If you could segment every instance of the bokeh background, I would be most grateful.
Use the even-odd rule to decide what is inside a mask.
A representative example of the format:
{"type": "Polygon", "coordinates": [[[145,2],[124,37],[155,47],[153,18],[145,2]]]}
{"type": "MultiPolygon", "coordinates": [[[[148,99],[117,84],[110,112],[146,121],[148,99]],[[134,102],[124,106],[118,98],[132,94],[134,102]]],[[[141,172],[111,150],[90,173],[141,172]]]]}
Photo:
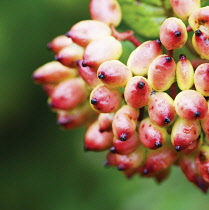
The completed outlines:
{"type": "Polygon", "coordinates": [[[84,19],[89,19],[88,8],[89,0],[1,0],[0,7],[0,123],[0,210],[86,210],[90,209],[113,210],[183,210],[187,209],[194,210],[200,209],[209,210],[209,198],[187,181],[178,168],[173,167],[170,178],[160,185],[149,179],[143,179],[137,176],[130,180],[126,180],[124,176],[115,169],[107,169],[103,167],[105,153],[84,152],[82,139],[84,134],[84,128],[75,129],[70,131],[64,131],[57,126],[55,114],[50,112],[46,102],[47,98],[40,86],[35,85],[31,78],[32,73],[36,68],[53,59],[52,53],[47,50],[46,45],[53,38],[61,34],[65,34],[74,23],[84,19]]]}

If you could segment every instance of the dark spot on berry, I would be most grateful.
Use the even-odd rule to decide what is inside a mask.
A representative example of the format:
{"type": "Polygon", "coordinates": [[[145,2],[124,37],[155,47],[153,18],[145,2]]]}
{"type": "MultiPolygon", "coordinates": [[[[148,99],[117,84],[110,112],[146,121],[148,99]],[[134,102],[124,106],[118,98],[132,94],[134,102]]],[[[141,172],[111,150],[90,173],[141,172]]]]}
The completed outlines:
{"type": "Polygon", "coordinates": [[[200,117],[201,113],[198,111],[197,111],[194,113],[194,117],[200,117]]]}
{"type": "Polygon", "coordinates": [[[196,130],[194,130],[193,134],[194,132],[194,136],[196,134],[196,130]]]}
{"type": "Polygon", "coordinates": [[[58,55],[55,55],[55,60],[61,62],[62,61],[62,57],[58,55]]]}
{"type": "Polygon", "coordinates": [[[201,36],[202,33],[201,30],[196,30],[195,33],[196,36],[201,36]]]}
{"type": "Polygon", "coordinates": [[[181,36],[181,32],[179,31],[177,31],[174,33],[176,37],[180,37],[181,36]]]}
{"type": "Polygon", "coordinates": [[[105,79],[105,77],[104,73],[100,72],[102,73],[99,73],[98,78],[101,79],[105,79]]]}
{"type": "Polygon", "coordinates": [[[162,143],[160,142],[155,142],[155,147],[158,148],[162,147],[162,143]]]}
{"type": "Polygon", "coordinates": [[[169,124],[171,122],[170,118],[166,118],[168,117],[164,118],[164,122],[165,124],[169,124]]]}
{"type": "Polygon", "coordinates": [[[181,146],[175,146],[176,151],[179,152],[181,151],[181,146]]]}
{"type": "Polygon", "coordinates": [[[84,67],[87,67],[88,66],[86,62],[84,60],[81,65],[84,67]]]}
{"type": "Polygon", "coordinates": [[[144,89],[142,88],[146,85],[145,84],[144,82],[139,82],[138,84],[137,82],[137,87],[140,89],[144,89]]]}
{"type": "Polygon", "coordinates": [[[199,25],[203,25],[209,21],[207,20],[202,19],[198,20],[199,25]]]}
{"type": "Polygon", "coordinates": [[[92,99],[91,100],[91,104],[96,105],[98,102],[98,100],[94,98],[92,99]]]}
{"type": "Polygon", "coordinates": [[[123,171],[121,170],[125,170],[125,169],[124,165],[120,165],[116,168],[118,168],[118,170],[123,171]]]}
{"type": "Polygon", "coordinates": [[[166,58],[165,56],[166,62],[171,62],[172,61],[172,57],[168,56],[166,58]]]}
{"type": "Polygon", "coordinates": [[[128,134],[124,133],[120,135],[119,139],[122,141],[126,141],[127,139],[127,135],[128,134]]]}
{"type": "Polygon", "coordinates": [[[186,55],[182,54],[180,54],[179,59],[180,60],[186,60],[186,55]]]}
{"type": "Polygon", "coordinates": [[[143,174],[145,175],[149,173],[149,170],[146,168],[143,169],[143,174]]]}
{"type": "Polygon", "coordinates": [[[157,39],[156,42],[161,45],[161,43],[160,39],[157,39]]]}
{"type": "Polygon", "coordinates": [[[113,147],[111,147],[109,151],[113,153],[116,153],[116,149],[113,145],[113,147]]]}

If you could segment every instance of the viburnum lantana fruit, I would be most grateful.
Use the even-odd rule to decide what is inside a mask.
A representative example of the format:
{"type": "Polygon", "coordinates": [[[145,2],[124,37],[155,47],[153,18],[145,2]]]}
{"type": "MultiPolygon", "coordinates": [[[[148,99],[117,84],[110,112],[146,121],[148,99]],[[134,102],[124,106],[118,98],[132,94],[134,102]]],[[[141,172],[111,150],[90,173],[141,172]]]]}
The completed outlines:
{"type": "Polygon", "coordinates": [[[82,20],[71,27],[65,35],[60,35],[49,41],[48,48],[53,52],[56,61],[51,61],[40,67],[33,74],[34,81],[42,86],[48,97],[48,103],[50,107],[57,115],[57,123],[65,129],[70,129],[81,126],[86,126],[86,133],[84,137],[84,151],[107,151],[105,166],[117,167],[128,179],[137,174],[143,177],[153,178],[158,182],[163,182],[169,175],[172,164],[180,167],[187,179],[206,193],[209,187],[209,62],[204,59],[209,59],[209,6],[201,7],[201,0],[176,0],[156,1],[154,6],[151,1],[146,0],[142,3],[138,1],[116,0],[89,0],[89,7],[91,20],[82,20]],[[131,29],[136,29],[137,34],[130,30],[120,32],[115,28],[121,23],[122,17],[131,29]],[[150,27],[150,33],[143,30],[150,27]],[[148,16],[142,14],[146,12],[150,12],[148,16]],[[136,15],[139,9],[140,18],[136,15]],[[156,38],[148,41],[148,37],[156,38]],[[194,34],[188,37],[189,32],[194,34]],[[130,25],[131,19],[135,21],[130,25]],[[140,27],[136,27],[138,23],[140,27]]]}

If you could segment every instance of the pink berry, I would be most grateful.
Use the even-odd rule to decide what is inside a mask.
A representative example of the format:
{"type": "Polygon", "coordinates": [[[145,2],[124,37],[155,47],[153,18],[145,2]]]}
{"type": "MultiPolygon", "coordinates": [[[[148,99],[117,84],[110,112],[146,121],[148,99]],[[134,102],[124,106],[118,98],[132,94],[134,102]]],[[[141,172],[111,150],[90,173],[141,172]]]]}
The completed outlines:
{"type": "Polygon", "coordinates": [[[67,32],[67,36],[71,38],[73,41],[74,42],[79,45],[85,47],[92,41],[98,38],[111,35],[111,29],[105,23],[95,20],[84,20],[77,23],[67,32]]]}
{"type": "Polygon", "coordinates": [[[100,113],[98,117],[99,129],[102,133],[104,131],[108,131],[112,130],[112,122],[114,117],[114,113],[100,113]]]}
{"type": "Polygon", "coordinates": [[[92,90],[90,97],[90,102],[93,109],[98,112],[105,113],[110,113],[114,112],[120,107],[122,100],[122,93],[117,89],[112,89],[104,85],[98,85],[97,87],[92,90]]]}
{"type": "Polygon", "coordinates": [[[153,60],[154,61],[150,64],[148,72],[148,81],[150,82],[153,89],[159,91],[163,91],[168,90],[173,83],[175,79],[175,70],[176,66],[175,62],[172,57],[170,57],[166,55],[161,55],[159,56],[153,60]]]}
{"type": "Polygon", "coordinates": [[[177,95],[174,101],[175,109],[178,115],[182,118],[188,120],[195,120],[202,119],[206,116],[208,108],[208,105],[206,99],[198,92],[194,90],[184,90],[177,95]]]}
{"type": "Polygon", "coordinates": [[[206,115],[201,121],[201,125],[204,132],[206,136],[206,139],[209,140],[209,108],[206,115]]]}
{"type": "Polygon", "coordinates": [[[152,90],[150,85],[146,78],[141,76],[134,76],[136,77],[132,77],[128,82],[125,88],[124,94],[125,100],[129,106],[133,107],[134,108],[140,108],[146,106],[147,104],[152,90]]]}

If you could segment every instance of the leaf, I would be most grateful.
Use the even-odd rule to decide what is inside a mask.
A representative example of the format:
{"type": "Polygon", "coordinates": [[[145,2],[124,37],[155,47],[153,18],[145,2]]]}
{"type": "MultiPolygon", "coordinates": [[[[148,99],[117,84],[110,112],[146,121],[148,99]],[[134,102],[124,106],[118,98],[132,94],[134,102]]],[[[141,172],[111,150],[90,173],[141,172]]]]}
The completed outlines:
{"type": "Polygon", "coordinates": [[[130,28],[132,30],[139,35],[148,38],[157,38],[159,35],[159,31],[160,27],[165,19],[168,17],[168,13],[170,12],[170,5],[169,0],[140,0],[142,1],[136,0],[118,0],[121,6],[123,15],[123,19],[124,21],[130,28]]]}

